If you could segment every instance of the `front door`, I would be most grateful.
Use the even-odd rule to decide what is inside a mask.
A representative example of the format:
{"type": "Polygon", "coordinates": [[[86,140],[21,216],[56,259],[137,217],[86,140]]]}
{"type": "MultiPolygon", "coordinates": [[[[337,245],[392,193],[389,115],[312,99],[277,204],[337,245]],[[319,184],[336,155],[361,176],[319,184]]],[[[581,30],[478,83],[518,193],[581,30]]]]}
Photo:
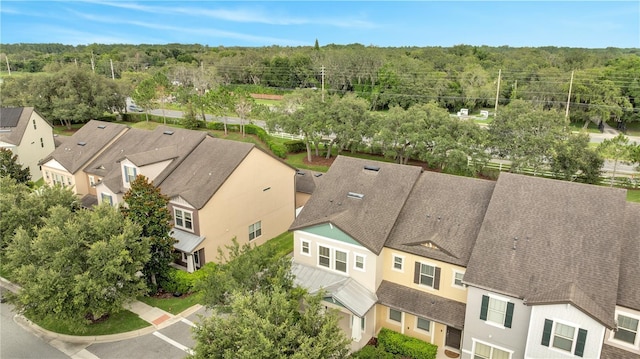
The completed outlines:
{"type": "Polygon", "coordinates": [[[452,348],[459,349],[460,349],[461,339],[461,335],[462,331],[449,326],[447,326],[446,336],[445,341],[445,346],[452,348]]]}

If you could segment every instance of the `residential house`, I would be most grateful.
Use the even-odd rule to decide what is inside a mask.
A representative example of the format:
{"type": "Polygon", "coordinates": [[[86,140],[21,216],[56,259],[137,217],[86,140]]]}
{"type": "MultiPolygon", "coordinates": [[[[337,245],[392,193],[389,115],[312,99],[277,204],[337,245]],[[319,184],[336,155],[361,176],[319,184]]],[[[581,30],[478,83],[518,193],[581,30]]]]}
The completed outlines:
{"type": "Polygon", "coordinates": [[[53,127],[31,107],[16,107],[14,108],[0,108],[0,148],[5,148],[11,150],[17,157],[19,162],[24,166],[28,167],[33,181],[39,180],[42,176],[39,165],[39,161],[44,158],[55,149],[53,131],[53,127]]]}
{"type": "Polygon", "coordinates": [[[544,179],[536,177],[502,173],[497,182],[467,268],[463,281],[468,287],[463,357],[514,358],[551,358],[576,357],[599,358],[605,329],[615,329],[614,314],[620,264],[621,239],[625,237],[623,222],[618,220],[626,205],[626,190],[544,179]]]}
{"type": "Polygon", "coordinates": [[[324,173],[315,171],[307,170],[302,170],[298,169],[296,173],[296,198],[295,205],[297,214],[310,198],[316,187],[318,182],[322,180],[324,173]]]}
{"type": "Polygon", "coordinates": [[[481,358],[512,358],[617,357],[620,351],[637,357],[639,292],[640,206],[626,203],[624,190],[504,173],[495,182],[422,171],[418,168],[338,156],[290,228],[294,233],[294,274],[298,283],[313,292],[325,289],[327,307],[337,308],[342,315],[341,326],[352,339],[352,351],[360,348],[383,327],[438,345],[441,355],[481,358]]]}
{"type": "Polygon", "coordinates": [[[181,253],[179,263],[189,271],[193,271],[208,262],[216,260],[218,248],[231,244],[233,237],[241,244],[250,243],[260,244],[287,230],[295,216],[295,169],[252,144],[212,138],[203,132],[160,126],[152,131],[134,129],[119,125],[122,131],[112,128],[110,124],[91,121],[64,143],[83,158],[72,162],[77,157],[68,155],[72,150],[54,150],[43,171],[54,171],[56,164],[67,164],[59,166],[73,182],[69,182],[86,204],[108,203],[113,206],[124,205],[123,197],[137,175],[144,175],[170,199],[169,207],[175,224],[172,233],[177,242],[174,247],[181,253]],[[90,153],[85,153],[84,148],[92,149],[90,153]],[[109,136],[103,135],[106,131],[111,131],[109,136]],[[88,185],[78,187],[79,182],[88,185]]]}
{"type": "Polygon", "coordinates": [[[116,140],[131,128],[121,124],[91,120],[68,138],[61,142],[61,145],[51,152],[40,161],[42,176],[47,184],[68,186],[83,199],[83,206],[88,207],[96,203],[95,185],[101,181],[102,177],[87,174],[83,171],[88,164],[113,144],[116,140]]]}

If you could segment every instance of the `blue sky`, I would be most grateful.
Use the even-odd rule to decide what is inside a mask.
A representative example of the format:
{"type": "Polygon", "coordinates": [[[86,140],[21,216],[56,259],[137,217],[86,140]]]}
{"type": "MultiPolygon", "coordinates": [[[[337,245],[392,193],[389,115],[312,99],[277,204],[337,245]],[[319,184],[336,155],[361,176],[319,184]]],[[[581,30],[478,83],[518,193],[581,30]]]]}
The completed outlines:
{"type": "Polygon", "coordinates": [[[320,45],[357,43],[382,47],[417,46],[439,46],[448,47],[459,44],[522,47],[556,46],[596,48],[615,47],[640,47],[640,0],[620,1],[395,1],[211,1],[207,0],[167,1],[79,0],[63,1],[1,0],[0,5],[0,43],[60,43],[72,45],[99,43],[155,44],[178,43],[218,46],[311,46],[317,38],[320,45]]]}

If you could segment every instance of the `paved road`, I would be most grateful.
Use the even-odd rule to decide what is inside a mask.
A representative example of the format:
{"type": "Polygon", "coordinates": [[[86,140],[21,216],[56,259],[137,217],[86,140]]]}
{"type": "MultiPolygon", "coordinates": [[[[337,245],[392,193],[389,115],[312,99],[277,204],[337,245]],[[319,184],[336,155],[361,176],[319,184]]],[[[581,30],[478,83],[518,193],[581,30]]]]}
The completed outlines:
{"type": "Polygon", "coordinates": [[[170,326],[153,332],[153,333],[130,339],[108,343],[96,343],[89,345],[84,349],[94,356],[93,359],[120,359],[125,358],[148,359],[179,359],[184,358],[189,355],[191,348],[195,345],[195,341],[192,336],[192,330],[194,325],[200,321],[200,315],[207,316],[211,314],[204,308],[202,308],[181,321],[175,323],[170,326]]]}
{"type": "MultiPolygon", "coordinates": [[[[14,319],[15,314],[11,305],[3,302],[0,306],[0,358],[15,359],[41,358],[52,359],[68,359],[69,357],[57,349],[51,346],[40,338],[16,323],[14,319]]],[[[6,291],[3,287],[0,291],[6,291]]]]}

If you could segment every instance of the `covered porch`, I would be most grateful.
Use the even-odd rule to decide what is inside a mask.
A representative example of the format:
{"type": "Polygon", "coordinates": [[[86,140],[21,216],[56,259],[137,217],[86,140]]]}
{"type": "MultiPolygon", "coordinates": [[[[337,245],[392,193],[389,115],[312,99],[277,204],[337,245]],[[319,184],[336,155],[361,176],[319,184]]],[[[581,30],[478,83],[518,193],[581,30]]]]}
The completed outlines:
{"type": "Polygon", "coordinates": [[[173,229],[171,236],[177,241],[174,243],[174,247],[180,254],[179,261],[181,262],[176,264],[185,268],[187,272],[191,273],[198,269],[205,264],[204,249],[196,250],[196,249],[205,239],[205,237],[199,236],[177,229],[173,229]]]}

